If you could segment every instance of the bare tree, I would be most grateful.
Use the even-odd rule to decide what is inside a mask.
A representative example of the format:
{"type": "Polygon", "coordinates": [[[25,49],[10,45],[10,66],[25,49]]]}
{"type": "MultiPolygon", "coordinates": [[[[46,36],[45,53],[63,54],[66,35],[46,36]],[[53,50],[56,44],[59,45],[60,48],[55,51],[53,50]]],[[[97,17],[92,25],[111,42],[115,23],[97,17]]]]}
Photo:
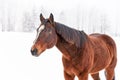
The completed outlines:
{"type": "Polygon", "coordinates": [[[101,21],[100,19],[101,23],[101,27],[100,25],[101,29],[101,33],[105,33],[109,27],[108,20],[107,19],[107,15],[103,14],[101,17],[101,21]]]}
{"type": "Polygon", "coordinates": [[[24,12],[22,25],[23,25],[23,32],[32,32],[35,28],[36,21],[37,15],[36,11],[35,13],[35,9],[34,7],[31,13],[31,14],[28,12],[24,12]]]}

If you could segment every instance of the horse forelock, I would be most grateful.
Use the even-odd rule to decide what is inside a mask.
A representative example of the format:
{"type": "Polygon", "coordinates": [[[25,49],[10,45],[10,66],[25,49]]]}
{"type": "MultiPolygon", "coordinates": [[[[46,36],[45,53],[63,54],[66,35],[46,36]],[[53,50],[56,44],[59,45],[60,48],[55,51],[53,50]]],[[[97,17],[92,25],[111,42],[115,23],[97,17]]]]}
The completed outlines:
{"type": "Polygon", "coordinates": [[[65,41],[69,43],[77,45],[75,46],[79,48],[85,43],[85,42],[87,38],[86,34],[82,31],[77,30],[69,27],[63,24],[58,23],[56,22],[55,26],[57,34],[59,34],[65,41]]]}

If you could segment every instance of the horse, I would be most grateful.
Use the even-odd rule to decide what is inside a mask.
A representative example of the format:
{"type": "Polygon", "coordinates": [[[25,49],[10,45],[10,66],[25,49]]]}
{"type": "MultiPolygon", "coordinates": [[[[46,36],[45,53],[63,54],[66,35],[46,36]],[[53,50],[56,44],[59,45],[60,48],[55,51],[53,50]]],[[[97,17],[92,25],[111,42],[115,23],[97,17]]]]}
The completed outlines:
{"type": "Polygon", "coordinates": [[[32,55],[37,57],[41,54],[47,49],[49,49],[55,46],[59,49],[62,54],[62,59],[64,71],[64,76],[65,80],[74,80],[75,76],[77,76],[79,80],[88,80],[88,74],[90,74],[94,80],[100,80],[99,73],[99,71],[104,69],[105,71],[106,80],[115,80],[115,72],[114,70],[116,66],[117,60],[117,56],[116,45],[113,39],[109,36],[105,34],[95,33],[88,35],[83,31],[80,31],[76,29],[74,29],[58,22],[56,22],[54,21],[54,17],[52,13],[50,14],[49,18],[44,18],[41,12],[40,16],[40,20],[41,24],[40,25],[37,29],[37,35],[35,40],[31,48],[31,53],[32,55]]]}

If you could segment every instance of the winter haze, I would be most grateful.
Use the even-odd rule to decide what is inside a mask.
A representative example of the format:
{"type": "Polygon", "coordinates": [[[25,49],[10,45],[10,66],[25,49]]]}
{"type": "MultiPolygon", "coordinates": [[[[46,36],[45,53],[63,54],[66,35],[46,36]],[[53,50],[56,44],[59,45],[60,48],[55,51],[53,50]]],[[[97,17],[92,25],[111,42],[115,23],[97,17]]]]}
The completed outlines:
{"type": "Polygon", "coordinates": [[[39,22],[39,14],[42,13],[46,17],[48,17],[50,13],[53,13],[55,18],[55,21],[58,21],[67,25],[71,27],[73,27],[77,29],[83,30],[88,33],[97,32],[105,33],[109,33],[113,35],[119,35],[120,31],[118,30],[120,25],[120,11],[119,0],[0,0],[0,27],[1,31],[17,31],[22,32],[20,31],[29,32],[35,31],[34,30],[37,26],[38,28],[39,22]]]}
{"type": "MultiPolygon", "coordinates": [[[[39,16],[41,12],[46,18],[49,17],[49,13],[53,13],[55,21],[60,22],[69,26],[76,29],[83,30],[88,34],[96,32],[97,33],[104,33],[108,34],[113,37],[113,38],[116,42],[118,48],[120,47],[120,28],[119,30],[120,22],[120,1],[118,0],[0,0],[0,80],[52,80],[64,80],[63,73],[62,59],[61,61],[62,54],[55,47],[44,52],[41,56],[37,58],[32,56],[30,52],[30,49],[32,45],[36,35],[36,28],[40,25],[39,16]]],[[[119,61],[120,54],[119,56],[120,50],[118,49],[118,61],[116,69],[116,80],[120,80],[119,74],[120,70],[120,59],[119,61]]],[[[106,80],[105,79],[103,70],[100,75],[102,78],[102,80],[106,80]]],[[[90,76],[88,80],[92,80],[90,76]]]]}

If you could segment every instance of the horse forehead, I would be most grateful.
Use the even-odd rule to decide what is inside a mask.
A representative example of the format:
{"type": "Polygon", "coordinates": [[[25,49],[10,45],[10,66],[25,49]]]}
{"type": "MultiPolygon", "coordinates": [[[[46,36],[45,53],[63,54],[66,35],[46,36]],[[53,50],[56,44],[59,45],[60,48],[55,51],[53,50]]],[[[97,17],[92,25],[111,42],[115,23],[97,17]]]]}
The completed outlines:
{"type": "Polygon", "coordinates": [[[40,32],[45,29],[45,25],[41,25],[38,29],[38,32],[40,32]]]}
{"type": "Polygon", "coordinates": [[[41,31],[45,29],[45,25],[41,25],[38,29],[37,32],[36,39],[35,37],[34,44],[35,44],[41,32],[41,31]]]}

